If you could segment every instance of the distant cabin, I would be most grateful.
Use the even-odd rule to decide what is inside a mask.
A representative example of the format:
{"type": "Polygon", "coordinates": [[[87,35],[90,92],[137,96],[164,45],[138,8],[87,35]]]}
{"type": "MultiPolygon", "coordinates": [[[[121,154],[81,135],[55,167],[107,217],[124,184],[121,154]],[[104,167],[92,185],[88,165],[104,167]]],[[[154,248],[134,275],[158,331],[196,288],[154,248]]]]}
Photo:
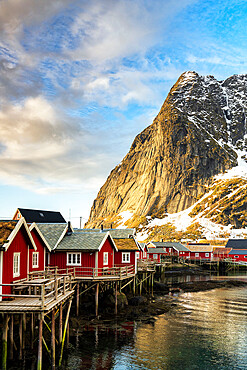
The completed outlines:
{"type": "Polygon", "coordinates": [[[20,217],[24,217],[27,223],[34,223],[32,222],[39,223],[66,223],[66,221],[59,211],[52,211],[40,210],[32,209],[18,208],[15,213],[13,219],[14,220],[18,220],[22,218],[20,217]]]}

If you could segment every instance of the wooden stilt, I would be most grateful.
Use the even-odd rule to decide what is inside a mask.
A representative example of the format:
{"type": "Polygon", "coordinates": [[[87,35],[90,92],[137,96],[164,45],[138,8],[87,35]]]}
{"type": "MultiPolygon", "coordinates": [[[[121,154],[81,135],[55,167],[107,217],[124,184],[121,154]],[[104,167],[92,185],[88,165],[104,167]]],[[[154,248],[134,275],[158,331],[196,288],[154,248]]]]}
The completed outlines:
{"type": "Polygon", "coordinates": [[[63,308],[62,304],[60,304],[59,315],[59,345],[61,345],[62,341],[62,322],[63,312],[63,308]]]}
{"type": "Polygon", "coordinates": [[[77,288],[76,303],[76,315],[79,316],[79,283],[77,283],[77,288]]]}
{"type": "Polygon", "coordinates": [[[95,299],[95,314],[97,318],[98,315],[98,307],[99,291],[99,283],[96,284],[95,299]]]}
{"type": "Polygon", "coordinates": [[[117,282],[116,280],[115,287],[115,315],[117,315],[117,292],[118,294],[117,286],[117,282]]]}
{"type": "Polygon", "coordinates": [[[152,272],[151,281],[151,294],[153,298],[153,287],[154,279],[154,275],[152,272]]]}
{"type": "Polygon", "coordinates": [[[70,327],[69,320],[67,325],[66,340],[66,347],[68,350],[70,339],[70,327]]]}
{"type": "Polygon", "coordinates": [[[37,366],[37,370],[41,370],[42,368],[42,338],[43,324],[43,320],[42,315],[40,315],[39,320],[39,331],[38,348],[38,355],[37,366]]]}
{"type": "Polygon", "coordinates": [[[61,366],[63,354],[64,345],[66,333],[69,317],[71,305],[72,304],[72,300],[70,300],[69,303],[68,309],[65,322],[64,327],[62,342],[61,349],[60,357],[59,362],[59,366],[61,366]]]}
{"type": "Polygon", "coordinates": [[[31,349],[33,349],[34,335],[35,319],[34,313],[31,313],[31,349]]]}
{"type": "Polygon", "coordinates": [[[22,355],[23,343],[23,314],[20,315],[19,330],[19,359],[22,359],[22,355]]]}
{"type": "Polygon", "coordinates": [[[52,314],[51,331],[51,361],[52,369],[55,369],[55,309],[52,310],[52,314]]]}
{"type": "Polygon", "coordinates": [[[13,313],[10,317],[10,331],[9,335],[10,339],[10,348],[9,357],[12,361],[14,357],[14,334],[13,336],[14,328],[14,317],[13,313]]]}
{"type": "Polygon", "coordinates": [[[25,349],[25,345],[26,331],[26,313],[24,313],[23,316],[23,347],[21,348],[25,349]]]}
{"type": "Polygon", "coordinates": [[[2,338],[2,369],[5,370],[7,369],[7,340],[8,326],[9,316],[5,314],[3,316],[3,321],[2,338]]]}

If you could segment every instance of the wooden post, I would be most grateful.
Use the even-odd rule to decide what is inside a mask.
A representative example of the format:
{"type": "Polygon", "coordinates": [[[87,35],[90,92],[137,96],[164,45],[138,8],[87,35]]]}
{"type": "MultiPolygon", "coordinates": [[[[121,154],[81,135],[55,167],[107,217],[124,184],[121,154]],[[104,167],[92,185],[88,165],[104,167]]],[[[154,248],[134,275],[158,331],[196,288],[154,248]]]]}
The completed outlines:
{"type": "Polygon", "coordinates": [[[98,309],[99,293],[99,283],[96,284],[95,299],[95,314],[97,318],[98,315],[98,309]]]}
{"type": "Polygon", "coordinates": [[[25,345],[26,331],[26,313],[24,313],[23,316],[23,349],[25,349],[25,345]]]}
{"type": "Polygon", "coordinates": [[[9,357],[12,361],[14,357],[13,353],[14,345],[14,339],[13,335],[14,329],[14,317],[13,313],[10,317],[10,336],[9,334],[10,338],[10,350],[9,357]]]}
{"type": "Polygon", "coordinates": [[[56,277],[55,279],[55,300],[57,300],[58,294],[58,281],[56,277]]]}
{"type": "Polygon", "coordinates": [[[77,288],[76,303],[76,315],[79,316],[79,283],[77,283],[77,288]]]}
{"type": "Polygon", "coordinates": [[[37,370],[41,370],[42,368],[42,337],[43,321],[42,315],[40,315],[39,318],[39,331],[38,348],[38,357],[37,366],[37,370]]]}
{"type": "Polygon", "coordinates": [[[135,296],[136,282],[136,278],[134,275],[133,282],[133,295],[135,296]]]}
{"type": "Polygon", "coordinates": [[[115,283],[115,315],[117,315],[117,292],[118,294],[117,287],[117,280],[115,283]]]}
{"type": "Polygon", "coordinates": [[[52,369],[55,369],[55,309],[52,310],[52,314],[51,331],[51,359],[52,369]]]}
{"type": "Polygon", "coordinates": [[[22,359],[22,355],[23,341],[23,314],[20,314],[19,330],[19,346],[20,344],[19,351],[19,357],[20,361],[22,359]]]}
{"type": "Polygon", "coordinates": [[[9,316],[6,314],[4,314],[3,317],[3,321],[2,338],[2,369],[5,370],[7,369],[7,340],[8,326],[9,316]]]}
{"type": "Polygon", "coordinates": [[[68,350],[70,339],[70,327],[69,322],[68,320],[67,326],[66,341],[66,347],[68,350]]]}
{"type": "Polygon", "coordinates": [[[154,279],[154,275],[152,272],[151,281],[151,286],[152,290],[151,288],[151,294],[153,298],[153,289],[154,279]]]}
{"type": "Polygon", "coordinates": [[[32,313],[31,314],[31,349],[33,349],[34,335],[35,319],[34,315],[36,314],[32,313]]]}
{"type": "Polygon", "coordinates": [[[63,312],[63,308],[62,304],[60,304],[59,315],[59,345],[61,345],[62,341],[62,322],[63,312]]]}
{"type": "Polygon", "coordinates": [[[63,354],[64,343],[65,339],[66,333],[69,317],[70,310],[72,302],[72,300],[70,300],[68,309],[65,322],[63,335],[61,348],[61,352],[59,362],[59,366],[61,366],[63,354]]]}

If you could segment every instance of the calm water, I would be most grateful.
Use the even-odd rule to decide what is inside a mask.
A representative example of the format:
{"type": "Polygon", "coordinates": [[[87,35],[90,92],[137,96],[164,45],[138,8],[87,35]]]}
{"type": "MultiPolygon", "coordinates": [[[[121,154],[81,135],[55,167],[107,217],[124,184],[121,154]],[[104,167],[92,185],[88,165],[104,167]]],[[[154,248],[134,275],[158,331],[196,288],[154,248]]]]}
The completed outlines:
{"type": "Polygon", "coordinates": [[[103,327],[91,327],[89,331],[75,333],[67,360],[63,367],[67,369],[199,369],[247,369],[247,288],[234,288],[232,289],[219,289],[203,292],[182,294],[174,299],[178,306],[168,314],[157,316],[154,324],[142,324],[128,323],[118,326],[114,329],[103,327]]]}

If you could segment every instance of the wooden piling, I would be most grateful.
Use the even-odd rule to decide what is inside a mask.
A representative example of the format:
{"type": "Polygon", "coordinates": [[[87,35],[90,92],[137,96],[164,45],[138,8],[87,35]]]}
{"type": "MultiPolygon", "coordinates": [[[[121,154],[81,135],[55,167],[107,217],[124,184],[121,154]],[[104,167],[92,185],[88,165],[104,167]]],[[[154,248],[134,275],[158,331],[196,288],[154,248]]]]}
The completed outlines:
{"type": "Polygon", "coordinates": [[[79,283],[77,283],[76,299],[76,315],[79,316],[79,283]]]}
{"type": "Polygon", "coordinates": [[[117,315],[117,292],[118,294],[117,285],[117,280],[115,283],[115,315],[117,315]]]}
{"type": "Polygon", "coordinates": [[[72,300],[70,299],[68,308],[65,322],[64,327],[62,342],[61,349],[60,357],[59,362],[59,366],[61,366],[63,354],[64,345],[65,339],[68,323],[70,311],[71,306],[72,302],[72,300]]]}
{"type": "Polygon", "coordinates": [[[51,331],[51,361],[52,369],[55,369],[55,309],[52,310],[52,314],[51,331]]]}
{"type": "Polygon", "coordinates": [[[26,313],[24,313],[23,316],[23,343],[22,348],[25,349],[26,335],[26,313]]]}
{"type": "Polygon", "coordinates": [[[21,361],[22,357],[23,341],[23,314],[20,314],[19,330],[19,358],[21,361]]]}
{"type": "Polygon", "coordinates": [[[62,341],[62,324],[63,312],[63,308],[62,304],[60,304],[59,315],[59,345],[61,345],[62,341]]]}
{"type": "Polygon", "coordinates": [[[37,370],[41,370],[42,368],[42,338],[43,324],[43,320],[42,315],[40,315],[39,320],[39,329],[38,346],[38,355],[37,366],[37,370]]]}
{"type": "Polygon", "coordinates": [[[10,342],[10,348],[9,357],[12,361],[14,357],[14,351],[13,353],[14,349],[14,317],[13,313],[10,317],[10,330],[9,334],[10,342]]]}
{"type": "Polygon", "coordinates": [[[6,314],[4,314],[3,317],[3,321],[2,338],[2,369],[5,370],[7,369],[7,340],[8,326],[9,316],[6,314]]]}
{"type": "Polygon", "coordinates": [[[33,349],[34,335],[35,319],[34,313],[31,313],[31,349],[33,349]]]}
{"type": "Polygon", "coordinates": [[[98,308],[99,292],[99,283],[96,284],[95,297],[95,314],[97,318],[98,315],[98,308]]]}

